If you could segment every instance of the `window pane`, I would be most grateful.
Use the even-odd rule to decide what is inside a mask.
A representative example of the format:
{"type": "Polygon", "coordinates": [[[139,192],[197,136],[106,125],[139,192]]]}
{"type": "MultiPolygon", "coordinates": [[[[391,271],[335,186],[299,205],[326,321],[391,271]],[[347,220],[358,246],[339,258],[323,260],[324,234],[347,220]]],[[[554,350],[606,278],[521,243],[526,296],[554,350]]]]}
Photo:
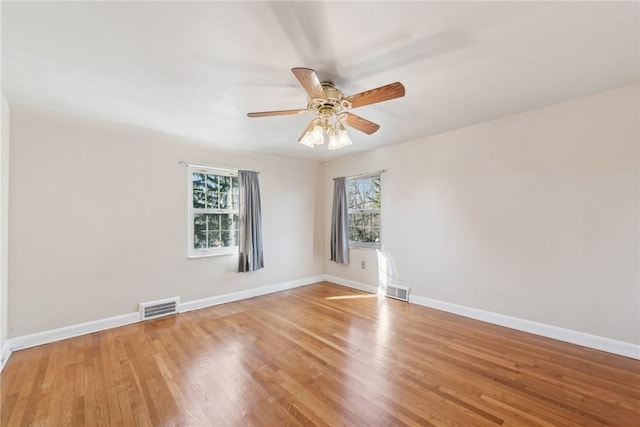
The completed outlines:
{"type": "Polygon", "coordinates": [[[347,181],[347,187],[348,209],[358,209],[358,195],[359,193],[358,182],[354,180],[347,181]]]}
{"type": "Polygon", "coordinates": [[[226,247],[231,246],[231,232],[228,230],[225,230],[221,231],[221,238],[222,246],[226,247]]]}
{"type": "Polygon", "coordinates": [[[202,191],[198,190],[194,190],[193,193],[193,208],[204,208],[205,206],[205,193],[202,191]]]}
{"type": "Polygon", "coordinates": [[[223,230],[228,230],[230,221],[229,219],[229,215],[223,214],[221,214],[220,217],[220,229],[223,230]]]}
{"type": "Polygon", "coordinates": [[[201,249],[207,247],[206,224],[206,216],[202,214],[195,214],[194,217],[194,249],[201,249]]]}
{"type": "Polygon", "coordinates": [[[218,191],[218,176],[216,175],[207,175],[206,177],[207,191],[210,192],[214,192],[218,191]]]}
{"type": "Polygon", "coordinates": [[[212,231],[215,231],[220,229],[220,223],[219,214],[209,214],[207,215],[208,219],[208,229],[212,231]]]}
{"type": "Polygon", "coordinates": [[[239,192],[236,190],[234,190],[232,194],[232,209],[236,210],[239,209],[239,192]]]}
{"type": "Polygon", "coordinates": [[[379,209],[381,205],[380,200],[381,202],[381,192],[380,177],[376,177],[371,180],[372,186],[372,193],[371,208],[379,209]]]}
{"type": "Polygon", "coordinates": [[[217,204],[214,208],[224,209],[228,209],[232,208],[231,196],[229,192],[231,187],[231,177],[225,176],[218,176],[218,183],[217,192],[218,190],[217,199],[217,204]]]}
{"type": "Polygon", "coordinates": [[[220,231],[210,231],[207,233],[208,241],[208,247],[218,247],[222,246],[220,236],[220,231]]]}
{"type": "Polygon", "coordinates": [[[206,235],[207,234],[204,231],[200,232],[195,232],[194,235],[194,249],[203,249],[207,248],[206,235]]]}
{"type": "Polygon", "coordinates": [[[219,197],[218,201],[220,209],[224,209],[231,208],[230,197],[230,193],[219,193],[219,197]]]}
{"type": "Polygon", "coordinates": [[[369,202],[370,198],[371,188],[370,180],[366,179],[361,181],[361,190],[362,194],[361,207],[363,209],[368,209],[369,207],[369,202]]]}
{"type": "Polygon", "coordinates": [[[376,228],[380,228],[380,214],[378,213],[374,213],[372,214],[371,215],[371,227],[376,228]]]}
{"type": "Polygon", "coordinates": [[[202,230],[206,229],[206,215],[204,214],[195,214],[194,217],[194,230],[202,230]]]}
{"type": "Polygon", "coordinates": [[[238,178],[237,177],[233,177],[231,178],[232,182],[232,188],[236,193],[239,187],[238,180],[238,178]]]}
{"type": "Polygon", "coordinates": [[[353,213],[349,215],[349,226],[352,227],[357,228],[361,228],[365,225],[364,224],[363,214],[359,213],[353,213]]]}
{"type": "Polygon", "coordinates": [[[364,217],[363,214],[358,213],[356,214],[351,214],[350,217],[349,229],[350,233],[350,240],[356,242],[362,242],[365,238],[365,229],[363,225],[364,221],[364,217]]]}
{"type": "Polygon", "coordinates": [[[218,176],[218,182],[219,184],[218,191],[222,193],[226,193],[226,192],[230,191],[231,182],[231,177],[225,176],[218,176]]]}
{"type": "Polygon", "coordinates": [[[363,214],[363,226],[367,228],[370,228],[372,225],[372,214],[363,214]]]}
{"type": "Polygon", "coordinates": [[[206,207],[208,208],[217,209],[218,207],[218,193],[214,192],[208,191],[206,197],[207,195],[206,202],[206,207]]]}
{"type": "Polygon", "coordinates": [[[352,227],[350,227],[349,230],[349,240],[355,242],[359,241],[358,240],[358,233],[356,228],[352,227]]]}
{"type": "Polygon", "coordinates": [[[205,176],[206,175],[202,174],[193,173],[192,176],[192,181],[194,190],[196,189],[200,190],[204,190],[205,180],[205,176]]]}
{"type": "Polygon", "coordinates": [[[227,247],[234,246],[238,246],[238,239],[239,235],[237,222],[233,220],[238,217],[235,215],[221,215],[221,223],[222,227],[220,233],[220,240],[221,246],[227,247]]]}
{"type": "Polygon", "coordinates": [[[358,206],[361,210],[366,208],[366,196],[367,190],[366,181],[364,180],[359,180],[358,182],[359,198],[358,202],[358,206]]]}

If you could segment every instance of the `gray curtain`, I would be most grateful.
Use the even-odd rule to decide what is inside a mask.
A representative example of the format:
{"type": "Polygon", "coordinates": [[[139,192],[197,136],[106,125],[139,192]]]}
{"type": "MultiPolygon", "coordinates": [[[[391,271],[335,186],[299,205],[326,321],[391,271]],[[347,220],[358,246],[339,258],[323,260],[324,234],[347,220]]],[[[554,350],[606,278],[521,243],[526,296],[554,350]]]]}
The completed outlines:
{"type": "Polygon", "coordinates": [[[349,264],[348,231],[348,209],[347,202],[346,177],[334,178],[333,208],[332,211],[330,244],[331,252],[331,261],[343,264],[349,264]]]}
{"type": "Polygon", "coordinates": [[[264,267],[262,237],[260,192],[258,178],[258,173],[253,171],[238,171],[240,220],[239,229],[239,272],[247,272],[259,270],[264,267]]]}

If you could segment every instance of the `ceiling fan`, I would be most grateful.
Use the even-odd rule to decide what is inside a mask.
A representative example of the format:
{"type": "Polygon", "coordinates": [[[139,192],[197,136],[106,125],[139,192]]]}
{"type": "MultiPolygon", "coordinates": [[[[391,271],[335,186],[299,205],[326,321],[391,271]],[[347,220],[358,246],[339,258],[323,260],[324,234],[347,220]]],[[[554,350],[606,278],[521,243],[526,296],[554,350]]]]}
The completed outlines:
{"type": "Polygon", "coordinates": [[[369,135],[379,130],[379,125],[350,112],[351,109],[405,96],[405,87],[399,82],[393,83],[346,97],[332,82],[319,80],[314,70],[307,68],[292,68],[292,72],[309,95],[308,103],[306,109],[285,110],[247,113],[248,117],[263,117],[311,113],[317,116],[309,124],[298,140],[302,144],[311,147],[324,144],[326,137],[328,141],[328,149],[336,149],[351,145],[351,141],[345,129],[345,124],[369,135]]]}

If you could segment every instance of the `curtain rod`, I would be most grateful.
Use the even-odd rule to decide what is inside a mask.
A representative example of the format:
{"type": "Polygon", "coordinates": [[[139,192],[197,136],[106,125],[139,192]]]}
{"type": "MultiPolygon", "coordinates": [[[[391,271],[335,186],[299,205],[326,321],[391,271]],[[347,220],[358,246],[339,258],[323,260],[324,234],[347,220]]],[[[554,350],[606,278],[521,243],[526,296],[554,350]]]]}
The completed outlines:
{"type": "Polygon", "coordinates": [[[371,176],[379,174],[381,174],[387,171],[386,169],[382,169],[382,170],[359,174],[354,175],[346,176],[343,178],[350,179],[362,177],[371,176]]]}
{"type": "MultiPolygon", "coordinates": [[[[229,172],[237,173],[240,169],[236,169],[220,167],[207,165],[188,163],[189,162],[180,161],[179,164],[182,165],[190,167],[198,167],[208,169],[215,169],[224,171],[229,172]]],[[[260,172],[258,171],[254,171],[259,174],[260,172]]]]}

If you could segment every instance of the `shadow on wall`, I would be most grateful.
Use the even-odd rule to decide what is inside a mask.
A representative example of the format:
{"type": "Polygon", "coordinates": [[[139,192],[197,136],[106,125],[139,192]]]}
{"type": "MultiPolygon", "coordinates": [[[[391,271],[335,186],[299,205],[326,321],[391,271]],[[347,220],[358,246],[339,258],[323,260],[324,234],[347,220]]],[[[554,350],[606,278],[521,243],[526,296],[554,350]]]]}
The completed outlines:
{"type": "Polygon", "coordinates": [[[396,264],[390,254],[382,244],[381,249],[377,249],[378,277],[378,295],[384,295],[388,286],[394,286],[398,285],[398,277],[396,264]]]}

